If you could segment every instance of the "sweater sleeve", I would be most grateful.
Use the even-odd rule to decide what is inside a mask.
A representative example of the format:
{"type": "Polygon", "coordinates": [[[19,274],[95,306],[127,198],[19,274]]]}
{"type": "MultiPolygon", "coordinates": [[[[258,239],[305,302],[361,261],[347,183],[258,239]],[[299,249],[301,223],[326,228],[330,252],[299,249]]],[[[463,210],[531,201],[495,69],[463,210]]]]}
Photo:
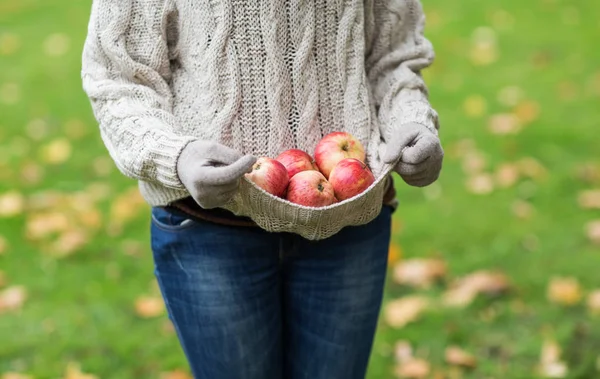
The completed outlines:
{"type": "Polygon", "coordinates": [[[365,10],[365,26],[367,34],[367,57],[366,70],[377,110],[382,135],[386,138],[398,131],[404,124],[415,122],[424,125],[437,134],[439,127],[438,115],[429,103],[427,87],[421,75],[421,70],[431,65],[434,59],[434,52],[431,42],[424,37],[424,13],[419,0],[365,0],[368,5],[365,10]]]}
{"type": "Polygon", "coordinates": [[[174,126],[176,121],[172,113],[173,96],[168,83],[171,78],[167,32],[167,19],[173,12],[169,0],[93,0],[87,36],[84,46],[82,61],[82,74],[83,88],[90,100],[93,112],[98,122],[102,139],[116,165],[123,174],[134,179],[158,183],[170,188],[181,189],[185,188],[177,176],[177,160],[183,148],[195,138],[176,134],[174,126]]]}

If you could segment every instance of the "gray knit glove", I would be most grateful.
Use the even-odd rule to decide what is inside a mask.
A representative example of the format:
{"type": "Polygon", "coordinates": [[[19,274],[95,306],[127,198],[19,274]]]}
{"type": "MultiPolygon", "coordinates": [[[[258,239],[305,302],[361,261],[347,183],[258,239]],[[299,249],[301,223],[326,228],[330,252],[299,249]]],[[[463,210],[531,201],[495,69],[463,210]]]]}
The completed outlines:
{"type": "Polygon", "coordinates": [[[215,208],[223,205],[234,196],[238,188],[240,178],[251,169],[257,158],[248,155],[244,156],[237,151],[216,142],[199,140],[190,143],[183,149],[177,163],[178,174],[181,181],[194,199],[201,207],[206,209],[215,208]]]}
{"type": "Polygon", "coordinates": [[[382,156],[383,161],[389,164],[398,162],[394,169],[402,178],[406,183],[413,186],[422,187],[429,185],[438,179],[442,166],[444,153],[440,140],[437,135],[425,126],[417,123],[409,123],[401,127],[399,131],[394,134],[386,144],[386,148],[382,156]]]}

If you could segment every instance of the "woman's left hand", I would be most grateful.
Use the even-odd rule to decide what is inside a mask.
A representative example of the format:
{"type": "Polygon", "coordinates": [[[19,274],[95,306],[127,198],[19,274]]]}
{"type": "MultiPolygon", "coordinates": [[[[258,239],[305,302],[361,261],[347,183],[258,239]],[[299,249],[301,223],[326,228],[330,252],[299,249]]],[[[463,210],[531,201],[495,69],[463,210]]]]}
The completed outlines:
{"type": "Polygon", "coordinates": [[[411,123],[402,126],[386,143],[387,147],[382,156],[383,161],[389,164],[397,162],[394,169],[408,185],[423,187],[435,182],[438,178],[442,167],[444,152],[438,135],[433,132],[425,126],[417,123],[411,123]]]}

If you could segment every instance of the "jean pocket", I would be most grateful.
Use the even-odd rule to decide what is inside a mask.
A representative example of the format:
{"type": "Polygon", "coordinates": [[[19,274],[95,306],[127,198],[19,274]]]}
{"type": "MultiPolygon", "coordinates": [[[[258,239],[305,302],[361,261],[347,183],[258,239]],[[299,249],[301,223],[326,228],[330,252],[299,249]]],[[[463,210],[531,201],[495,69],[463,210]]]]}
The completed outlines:
{"type": "Polygon", "coordinates": [[[186,230],[198,225],[198,223],[190,217],[179,212],[175,212],[161,207],[153,207],[151,216],[152,218],[152,223],[157,227],[163,230],[170,231],[177,231],[186,230]]]}

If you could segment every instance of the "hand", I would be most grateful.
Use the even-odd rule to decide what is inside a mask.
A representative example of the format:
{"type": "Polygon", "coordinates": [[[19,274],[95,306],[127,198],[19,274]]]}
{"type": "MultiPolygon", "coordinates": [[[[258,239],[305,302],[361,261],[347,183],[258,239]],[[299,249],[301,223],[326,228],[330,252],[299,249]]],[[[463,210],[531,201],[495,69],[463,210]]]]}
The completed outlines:
{"type": "Polygon", "coordinates": [[[178,174],[181,181],[194,199],[201,207],[206,209],[215,208],[223,205],[234,196],[238,188],[240,178],[251,169],[257,158],[248,155],[244,156],[235,150],[215,142],[198,140],[190,143],[183,149],[177,163],[178,174]]]}
{"type": "Polygon", "coordinates": [[[411,123],[402,126],[402,128],[387,141],[387,146],[382,156],[383,161],[389,164],[397,162],[394,169],[402,178],[406,183],[413,186],[422,187],[429,185],[438,179],[442,166],[444,152],[439,139],[437,135],[423,125],[415,123],[411,123]]]}

